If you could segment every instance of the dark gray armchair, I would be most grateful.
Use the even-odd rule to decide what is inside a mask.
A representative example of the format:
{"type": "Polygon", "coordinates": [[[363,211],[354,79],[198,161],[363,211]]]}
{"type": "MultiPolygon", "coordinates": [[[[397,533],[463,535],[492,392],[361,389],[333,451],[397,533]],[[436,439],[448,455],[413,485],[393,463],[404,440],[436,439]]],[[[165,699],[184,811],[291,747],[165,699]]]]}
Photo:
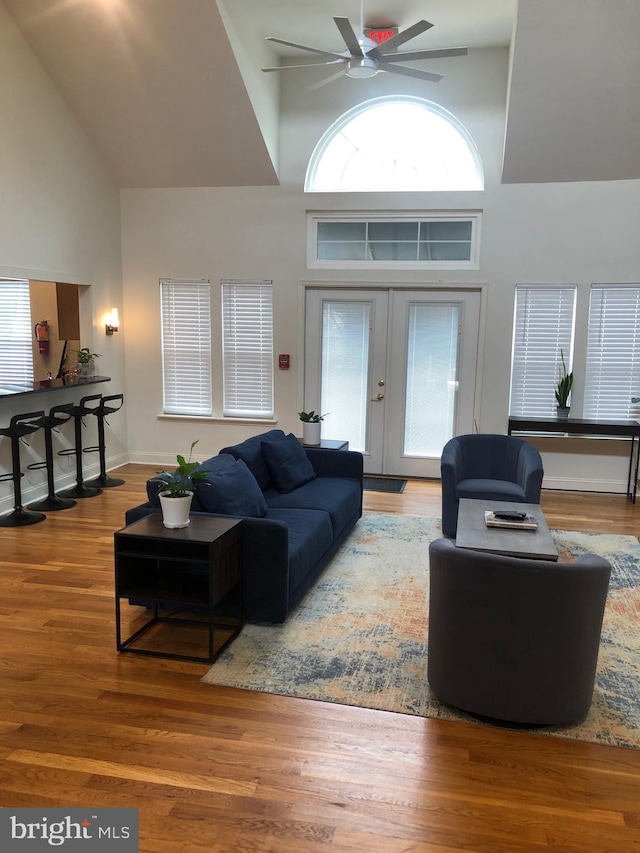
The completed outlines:
{"type": "Polygon", "coordinates": [[[601,632],[611,568],[607,561],[592,554],[583,555],[570,564],[489,554],[456,547],[449,539],[438,539],[430,544],[428,682],[440,701],[475,715],[527,725],[565,725],[579,721],[587,714],[592,698],[601,632]]]}
{"type": "Polygon", "coordinates": [[[441,458],[442,500],[442,528],[445,536],[455,537],[457,529],[458,505],[460,498],[497,500],[536,504],[540,502],[540,497],[543,475],[542,459],[537,449],[529,442],[512,436],[496,434],[468,434],[451,438],[444,447],[441,458]]]}

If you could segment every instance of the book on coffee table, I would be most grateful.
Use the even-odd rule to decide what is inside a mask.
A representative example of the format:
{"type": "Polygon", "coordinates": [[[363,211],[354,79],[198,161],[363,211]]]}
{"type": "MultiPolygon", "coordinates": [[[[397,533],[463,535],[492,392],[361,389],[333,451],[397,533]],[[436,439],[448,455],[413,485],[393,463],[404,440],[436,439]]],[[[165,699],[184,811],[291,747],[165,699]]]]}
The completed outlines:
{"type": "Polygon", "coordinates": [[[485,510],[484,516],[487,527],[491,527],[507,529],[536,531],[538,525],[535,519],[529,515],[525,516],[522,520],[497,518],[493,511],[485,510]]]}

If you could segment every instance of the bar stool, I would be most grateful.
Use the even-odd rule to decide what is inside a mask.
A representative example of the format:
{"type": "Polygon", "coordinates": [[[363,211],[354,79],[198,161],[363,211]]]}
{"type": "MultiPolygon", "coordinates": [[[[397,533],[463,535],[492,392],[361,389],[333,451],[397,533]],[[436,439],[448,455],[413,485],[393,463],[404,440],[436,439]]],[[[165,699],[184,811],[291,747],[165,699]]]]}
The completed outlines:
{"type": "Polygon", "coordinates": [[[85,448],[85,452],[99,452],[100,466],[100,475],[92,480],[88,481],[88,485],[106,488],[122,485],[125,481],[120,478],[114,478],[107,475],[105,454],[106,450],[105,437],[105,431],[104,427],[107,415],[113,414],[121,409],[123,405],[123,394],[114,394],[116,395],[103,396],[99,405],[93,410],[93,414],[97,417],[98,433],[98,445],[85,448]]]}
{"type": "Polygon", "coordinates": [[[0,517],[0,527],[13,527],[29,525],[42,521],[47,517],[44,513],[30,511],[22,506],[21,481],[22,473],[20,469],[20,440],[24,442],[24,436],[39,430],[43,425],[44,411],[15,415],[11,418],[9,427],[0,429],[0,435],[11,438],[12,458],[12,472],[0,476],[0,481],[13,480],[14,492],[14,510],[8,514],[0,517]]]}
{"type": "Polygon", "coordinates": [[[53,431],[60,432],[56,428],[69,420],[72,416],[73,404],[68,403],[52,407],[44,419],[43,425],[45,433],[45,451],[46,461],[34,463],[27,466],[29,470],[37,470],[46,467],[47,471],[48,494],[46,498],[29,504],[27,509],[41,511],[54,511],[66,509],[76,506],[76,501],[70,498],[63,498],[55,493],[54,476],[54,460],[52,436],[53,431]]]}
{"type": "Polygon", "coordinates": [[[76,455],[76,485],[60,492],[60,496],[64,498],[87,498],[99,495],[102,490],[85,484],[83,478],[83,472],[82,455],[83,451],[82,442],[82,428],[84,424],[83,417],[95,413],[96,406],[87,405],[92,401],[100,401],[102,394],[84,396],[78,404],[71,404],[70,412],[74,420],[75,447],[58,451],[58,455],[64,456],[69,455],[76,455]]]}

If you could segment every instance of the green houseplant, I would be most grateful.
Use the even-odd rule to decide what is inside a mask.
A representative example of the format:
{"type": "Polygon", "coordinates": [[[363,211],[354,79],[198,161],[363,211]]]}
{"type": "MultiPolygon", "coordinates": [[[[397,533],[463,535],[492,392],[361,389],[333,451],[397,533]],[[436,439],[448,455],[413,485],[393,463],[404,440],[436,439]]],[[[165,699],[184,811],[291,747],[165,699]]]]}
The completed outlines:
{"type": "Polygon", "coordinates": [[[323,415],[317,414],[313,409],[309,412],[305,412],[303,411],[298,413],[299,419],[304,423],[318,423],[322,421],[327,414],[323,415]]]}
{"type": "Polygon", "coordinates": [[[562,372],[556,387],[555,394],[557,405],[558,417],[568,417],[569,409],[569,398],[573,384],[573,372],[567,372],[564,356],[562,348],[561,350],[562,372]]]}
{"type": "Polygon", "coordinates": [[[76,366],[77,371],[80,378],[85,378],[93,375],[95,368],[95,359],[101,356],[100,354],[91,352],[91,350],[87,347],[80,348],[82,349],[72,351],[75,356],[76,366]]]}
{"type": "Polygon", "coordinates": [[[76,361],[80,364],[86,364],[90,363],[100,356],[100,354],[91,352],[88,347],[81,348],[83,349],[73,351],[76,356],[76,361]]]}
{"type": "Polygon", "coordinates": [[[158,493],[162,509],[164,526],[170,528],[184,528],[190,523],[189,515],[193,493],[193,486],[195,481],[206,480],[206,473],[198,470],[200,463],[192,461],[192,452],[198,440],[191,442],[188,460],[182,454],[177,454],[177,468],[171,472],[163,470],[157,472],[165,482],[158,493]]]}
{"type": "Polygon", "coordinates": [[[200,464],[191,460],[193,449],[199,440],[196,440],[191,443],[188,461],[184,456],[177,454],[177,468],[172,472],[164,470],[156,472],[161,475],[166,484],[161,492],[172,498],[176,498],[190,496],[193,491],[193,482],[199,480],[206,480],[206,474],[202,471],[197,470],[200,464]]]}

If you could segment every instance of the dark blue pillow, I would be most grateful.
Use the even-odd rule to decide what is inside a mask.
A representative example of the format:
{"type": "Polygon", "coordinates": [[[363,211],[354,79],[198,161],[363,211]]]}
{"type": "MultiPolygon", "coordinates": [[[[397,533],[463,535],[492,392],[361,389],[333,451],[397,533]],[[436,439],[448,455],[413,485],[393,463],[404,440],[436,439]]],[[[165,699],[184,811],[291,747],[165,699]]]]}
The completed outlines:
{"type": "Polygon", "coordinates": [[[260,488],[264,491],[271,485],[270,474],[262,453],[262,441],[280,440],[285,437],[285,433],[277,428],[262,434],[251,437],[236,445],[226,447],[220,450],[220,454],[229,454],[235,458],[243,460],[255,478],[260,488]]]}
{"type": "Polygon", "coordinates": [[[316,474],[311,463],[298,439],[291,433],[281,440],[262,442],[262,452],[273,481],[277,489],[282,492],[289,492],[315,478],[316,474]]]}
{"type": "Polygon", "coordinates": [[[196,495],[205,512],[251,517],[265,517],[267,510],[265,498],[255,478],[242,460],[237,460],[228,454],[222,454],[202,464],[199,469],[207,475],[206,481],[196,481],[195,488],[196,495]]]}
{"type": "Polygon", "coordinates": [[[146,484],[146,489],[149,505],[155,508],[160,508],[160,501],[158,495],[163,490],[166,485],[167,479],[165,475],[159,474],[157,476],[148,480],[146,484]]]}

